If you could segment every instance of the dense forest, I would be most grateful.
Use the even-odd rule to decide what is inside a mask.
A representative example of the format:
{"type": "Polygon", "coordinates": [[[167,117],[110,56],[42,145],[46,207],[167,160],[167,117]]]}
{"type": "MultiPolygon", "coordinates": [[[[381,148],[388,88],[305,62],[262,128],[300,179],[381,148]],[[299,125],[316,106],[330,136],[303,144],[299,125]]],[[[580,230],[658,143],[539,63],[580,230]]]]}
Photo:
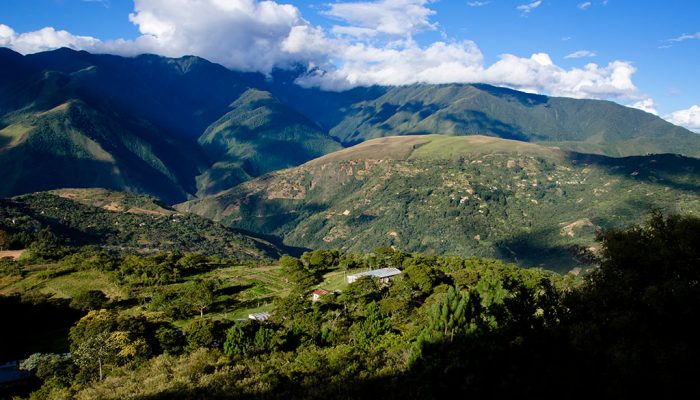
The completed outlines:
{"type": "Polygon", "coordinates": [[[30,377],[22,383],[3,387],[4,394],[34,399],[308,398],[335,397],[442,398],[456,395],[505,396],[554,395],[631,397],[638,393],[668,397],[698,393],[694,380],[700,349],[692,329],[700,311],[700,218],[663,215],[655,211],[643,225],[603,232],[595,267],[583,273],[563,275],[539,269],[526,269],[489,259],[427,256],[382,247],[364,255],[317,249],[298,258],[283,256],[275,266],[251,261],[242,268],[239,260],[176,252],[143,255],[122,253],[100,247],[64,247],[48,232],[41,233],[19,261],[1,260],[0,301],[8,323],[2,331],[3,352],[2,360],[22,359],[20,367],[30,377]],[[344,277],[351,272],[385,267],[397,267],[402,273],[386,283],[364,276],[348,286],[344,277]],[[60,294],[59,279],[82,279],[83,285],[71,285],[73,292],[60,294]],[[259,321],[244,317],[250,310],[269,312],[259,321]],[[311,301],[311,292],[319,288],[330,289],[316,301],[311,301]],[[244,274],[260,273],[246,282],[244,274]],[[266,285],[263,272],[272,278],[266,285]]]}

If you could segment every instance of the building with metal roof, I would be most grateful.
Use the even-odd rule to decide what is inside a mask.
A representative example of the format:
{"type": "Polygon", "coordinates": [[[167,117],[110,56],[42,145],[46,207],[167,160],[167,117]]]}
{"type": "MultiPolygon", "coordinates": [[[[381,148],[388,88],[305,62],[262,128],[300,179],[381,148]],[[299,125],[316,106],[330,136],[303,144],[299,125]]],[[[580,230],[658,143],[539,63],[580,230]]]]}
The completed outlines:
{"type": "Polygon", "coordinates": [[[387,283],[393,277],[400,274],[401,272],[399,269],[391,267],[393,268],[384,268],[355,274],[347,276],[347,283],[353,283],[358,279],[362,277],[367,276],[378,279],[383,283],[387,283]]]}

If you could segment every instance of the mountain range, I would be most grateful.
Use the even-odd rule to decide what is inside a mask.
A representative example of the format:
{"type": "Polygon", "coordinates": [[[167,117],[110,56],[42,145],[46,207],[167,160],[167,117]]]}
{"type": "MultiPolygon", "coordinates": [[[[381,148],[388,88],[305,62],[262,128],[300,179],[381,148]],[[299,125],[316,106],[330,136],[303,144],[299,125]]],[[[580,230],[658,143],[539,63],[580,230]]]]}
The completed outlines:
{"type": "Polygon", "coordinates": [[[303,69],[275,70],[269,75],[236,72],[198,57],[169,58],[152,55],[123,57],[63,49],[24,56],[0,47],[0,168],[3,172],[0,198],[63,188],[101,188],[154,196],[166,203],[257,234],[275,236],[288,245],[308,248],[333,247],[366,251],[377,245],[393,245],[406,250],[442,254],[475,254],[504,258],[525,264],[549,266],[581,258],[578,250],[593,247],[596,230],[635,222],[651,207],[697,213],[699,136],[651,114],[607,101],[550,97],[482,84],[457,84],[359,87],[345,92],[328,92],[295,84],[303,69]]]}
{"type": "Polygon", "coordinates": [[[235,72],[200,58],[191,56],[174,59],[150,55],[128,58],[62,49],[24,56],[2,47],[0,56],[0,166],[8,174],[0,190],[2,196],[66,187],[102,187],[151,194],[173,203],[213,193],[274,170],[299,165],[316,157],[371,138],[407,134],[484,135],[547,144],[582,152],[621,156],[671,152],[694,157],[700,155],[700,137],[646,112],[605,101],[553,98],[480,84],[423,85],[359,88],[344,92],[326,92],[293,84],[299,72],[278,71],[269,76],[235,72]]]}

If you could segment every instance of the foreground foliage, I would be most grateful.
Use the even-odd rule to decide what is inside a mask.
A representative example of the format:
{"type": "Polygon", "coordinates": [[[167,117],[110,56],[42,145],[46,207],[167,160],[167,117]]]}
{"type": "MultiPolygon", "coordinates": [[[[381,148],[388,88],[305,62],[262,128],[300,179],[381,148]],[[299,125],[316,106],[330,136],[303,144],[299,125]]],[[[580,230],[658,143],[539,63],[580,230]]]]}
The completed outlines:
{"type": "Polygon", "coordinates": [[[269,321],[226,321],[197,316],[180,330],[164,315],[124,313],[116,309],[91,311],[76,323],[70,334],[71,357],[34,356],[28,366],[44,384],[31,398],[117,399],[126,397],[144,399],[175,398],[311,398],[334,397],[442,398],[455,394],[493,397],[516,394],[553,396],[571,392],[577,395],[632,397],[639,393],[667,396],[697,394],[694,380],[700,348],[693,335],[693,323],[700,315],[700,265],[700,219],[654,214],[645,225],[605,232],[599,265],[582,279],[535,269],[523,269],[494,260],[405,254],[386,247],[364,256],[321,250],[281,260],[290,286],[288,295],[277,298],[269,321]],[[404,272],[387,285],[365,277],[312,303],[308,295],[325,271],[371,267],[399,267],[404,272]]]}

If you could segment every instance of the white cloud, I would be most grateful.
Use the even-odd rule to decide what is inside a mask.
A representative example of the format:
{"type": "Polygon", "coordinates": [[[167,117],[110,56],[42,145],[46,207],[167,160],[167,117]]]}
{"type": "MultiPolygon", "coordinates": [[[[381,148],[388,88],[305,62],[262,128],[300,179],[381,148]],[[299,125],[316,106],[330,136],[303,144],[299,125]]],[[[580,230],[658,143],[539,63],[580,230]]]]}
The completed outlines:
{"type": "Polygon", "coordinates": [[[169,56],[180,56],[186,54],[195,54],[238,70],[268,72],[275,66],[284,66],[318,56],[308,49],[302,49],[291,42],[299,39],[300,33],[310,37],[318,38],[319,34],[303,19],[299,10],[295,6],[279,4],[273,1],[237,0],[202,0],[198,1],[182,0],[135,0],[135,11],[129,17],[143,35],[134,42],[137,49],[169,56]]]}
{"type": "Polygon", "coordinates": [[[30,53],[34,53],[64,47],[68,47],[74,49],[87,49],[92,48],[100,42],[98,39],[87,36],[79,36],[73,35],[66,31],[62,30],[57,31],[51,27],[47,27],[36,31],[19,34],[7,25],[0,24],[0,46],[9,47],[23,54],[30,53]]]}
{"type": "Polygon", "coordinates": [[[658,113],[654,100],[650,98],[646,98],[638,101],[628,106],[630,107],[642,110],[643,111],[656,115],[658,115],[658,113]]]}
{"type": "Polygon", "coordinates": [[[523,15],[527,15],[528,14],[532,11],[537,8],[542,4],[542,0],[538,0],[527,4],[523,4],[516,7],[516,9],[520,11],[523,15]]]}
{"type": "Polygon", "coordinates": [[[585,2],[578,4],[578,8],[582,10],[586,10],[593,4],[589,1],[585,2]]]}
{"type": "Polygon", "coordinates": [[[375,84],[388,85],[403,85],[415,83],[443,83],[460,82],[465,83],[484,82],[531,92],[578,98],[633,98],[637,96],[637,89],[632,81],[635,68],[628,62],[616,61],[604,66],[589,64],[582,68],[565,69],[554,64],[547,53],[538,53],[526,58],[508,54],[502,55],[499,61],[489,66],[484,64],[484,57],[476,44],[470,41],[458,42],[436,42],[427,47],[421,47],[409,40],[399,43],[394,43],[392,47],[377,47],[362,43],[356,43],[338,51],[336,58],[344,60],[337,68],[316,71],[300,79],[299,83],[305,86],[319,86],[330,91],[375,84]]]}
{"type": "Polygon", "coordinates": [[[470,7],[481,7],[489,4],[491,2],[489,1],[472,1],[467,3],[467,5],[470,7]]]}
{"type": "Polygon", "coordinates": [[[486,64],[478,45],[471,41],[452,41],[448,39],[421,46],[411,38],[413,32],[431,28],[429,2],[413,0],[388,0],[372,2],[336,3],[351,7],[352,12],[343,18],[351,24],[343,28],[357,30],[352,34],[334,35],[308,23],[297,8],[270,1],[242,0],[135,0],[135,9],[130,18],[143,34],[134,40],[101,41],[91,37],[76,36],[49,28],[21,34],[4,25],[0,25],[0,45],[8,46],[25,54],[64,46],[96,52],[132,55],[147,52],[176,57],[188,54],[198,55],[236,70],[269,72],[275,67],[287,67],[295,63],[303,63],[312,73],[299,79],[300,84],[332,90],[340,90],[362,85],[401,85],[415,83],[467,83],[482,82],[533,92],[581,98],[609,98],[635,102],[641,100],[632,78],[636,69],[627,61],[614,61],[606,65],[589,64],[583,67],[566,69],[555,64],[547,53],[538,53],[526,58],[504,53],[494,64],[486,64]],[[405,15],[390,12],[385,16],[379,16],[375,7],[398,10],[400,4],[410,11],[405,15]],[[366,42],[363,35],[372,37],[366,42]]]}
{"type": "Polygon", "coordinates": [[[143,53],[154,53],[166,56],[177,57],[190,54],[203,57],[236,70],[270,72],[274,66],[284,67],[298,62],[311,63],[325,60],[327,50],[318,44],[318,40],[326,40],[323,33],[303,19],[299,10],[295,6],[279,4],[273,1],[239,0],[135,0],[134,12],[129,15],[130,21],[137,25],[142,35],[134,40],[101,41],[91,37],[77,36],[50,28],[18,35],[8,27],[0,28],[0,44],[25,54],[63,47],[130,56],[143,53]],[[298,45],[302,37],[310,40],[307,47],[298,45]]]}
{"type": "Polygon", "coordinates": [[[675,38],[669,39],[666,41],[669,42],[675,43],[689,40],[696,39],[700,39],[700,32],[698,32],[693,34],[689,34],[685,33],[675,38]]]}
{"type": "Polygon", "coordinates": [[[682,126],[690,130],[695,132],[700,133],[700,106],[694,105],[689,108],[684,110],[680,110],[672,113],[663,117],[671,123],[682,126]]]}
{"type": "Polygon", "coordinates": [[[437,29],[437,23],[430,23],[430,18],[435,12],[426,6],[430,0],[377,0],[359,2],[337,3],[330,4],[328,9],[323,14],[342,21],[348,25],[337,25],[332,28],[334,33],[356,36],[371,36],[382,34],[399,36],[410,35],[421,31],[437,29]]]}
{"type": "Polygon", "coordinates": [[[596,57],[597,55],[595,52],[587,50],[580,50],[569,54],[564,57],[566,59],[585,58],[596,57]]]}

